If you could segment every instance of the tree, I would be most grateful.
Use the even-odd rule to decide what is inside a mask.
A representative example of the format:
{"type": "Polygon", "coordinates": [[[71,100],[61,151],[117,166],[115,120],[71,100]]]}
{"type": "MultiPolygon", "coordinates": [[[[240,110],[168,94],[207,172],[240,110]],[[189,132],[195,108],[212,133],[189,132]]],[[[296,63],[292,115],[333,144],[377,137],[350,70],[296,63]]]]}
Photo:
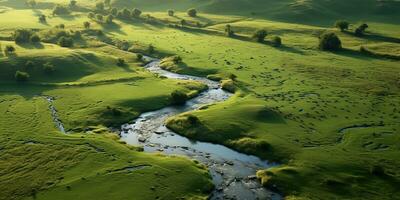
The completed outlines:
{"type": "Polygon", "coordinates": [[[186,101],[188,98],[187,94],[179,90],[176,90],[171,93],[171,98],[172,104],[177,105],[182,105],[186,103],[186,101]]]}
{"type": "Polygon", "coordinates": [[[76,7],[77,3],[77,1],[75,0],[71,0],[69,6],[72,8],[76,7]]]}
{"type": "Polygon", "coordinates": [[[5,49],[4,50],[5,55],[9,55],[14,54],[16,50],[14,46],[10,45],[6,45],[5,49]]]}
{"type": "Polygon", "coordinates": [[[84,28],[86,29],[90,29],[90,24],[91,26],[90,22],[86,21],[83,23],[84,28]]]}
{"type": "Polygon", "coordinates": [[[27,29],[19,29],[15,31],[14,32],[14,39],[15,43],[19,44],[20,43],[26,43],[30,42],[30,39],[32,35],[32,31],[27,29]]]}
{"type": "Polygon", "coordinates": [[[54,65],[49,62],[48,62],[44,64],[43,65],[43,69],[45,73],[50,74],[54,72],[55,72],[55,68],[54,65]]]}
{"type": "Polygon", "coordinates": [[[93,19],[95,16],[96,15],[92,12],[89,12],[88,14],[88,18],[93,19]]]}
{"type": "Polygon", "coordinates": [[[341,49],[342,47],[341,42],[339,38],[335,33],[329,32],[321,35],[319,39],[319,47],[321,50],[328,51],[336,51],[341,49]]]}
{"type": "Polygon", "coordinates": [[[33,43],[39,43],[40,41],[40,37],[37,35],[35,34],[30,37],[30,41],[33,43]]]}
{"type": "Polygon", "coordinates": [[[193,8],[192,8],[188,10],[187,9],[187,14],[191,17],[196,17],[197,15],[197,10],[193,8]]]}
{"type": "Polygon", "coordinates": [[[108,25],[109,24],[113,23],[113,19],[114,19],[113,15],[110,14],[106,16],[105,21],[108,25]]]}
{"type": "Polygon", "coordinates": [[[365,24],[361,24],[355,31],[355,35],[358,36],[363,36],[365,32],[365,30],[369,27],[368,25],[364,23],[365,24]]]}
{"type": "Polygon", "coordinates": [[[56,5],[53,9],[52,13],[54,14],[52,15],[66,15],[70,13],[69,9],[66,7],[62,5],[56,5]]]}
{"type": "Polygon", "coordinates": [[[278,36],[276,36],[272,38],[272,42],[273,46],[278,47],[282,45],[282,39],[278,36]]]}
{"type": "Polygon", "coordinates": [[[257,30],[253,35],[253,38],[257,40],[257,41],[261,43],[264,42],[265,38],[267,35],[267,31],[264,29],[259,29],[261,30],[257,30]]]}
{"type": "Polygon", "coordinates": [[[175,14],[174,10],[171,9],[167,11],[169,16],[174,16],[174,12],[175,14]]]}
{"type": "Polygon", "coordinates": [[[134,8],[131,13],[132,17],[137,18],[139,18],[142,13],[142,11],[136,8],[134,8]]]}
{"type": "Polygon", "coordinates": [[[186,20],[182,19],[180,22],[180,23],[183,28],[186,24],[186,20]]]}
{"type": "Polygon", "coordinates": [[[47,21],[46,16],[42,14],[42,15],[39,16],[39,22],[41,23],[45,23],[43,24],[47,23],[47,21]]]}
{"type": "Polygon", "coordinates": [[[122,18],[129,19],[131,16],[131,12],[126,8],[122,9],[122,10],[118,12],[117,16],[120,18],[122,18]]]}
{"type": "Polygon", "coordinates": [[[122,58],[118,58],[117,61],[117,65],[120,66],[124,66],[125,64],[125,60],[122,58]]]}
{"type": "Polygon", "coordinates": [[[27,72],[17,71],[16,70],[15,77],[16,81],[20,82],[24,82],[29,81],[27,80],[31,77],[30,76],[27,72]]]}
{"type": "Polygon", "coordinates": [[[227,24],[225,28],[225,34],[229,37],[235,36],[234,35],[234,30],[233,32],[232,28],[230,24],[227,24]]]}
{"type": "Polygon", "coordinates": [[[117,16],[118,10],[117,8],[112,8],[110,11],[110,12],[113,16],[117,16]]]}
{"type": "Polygon", "coordinates": [[[96,14],[96,19],[99,21],[103,21],[103,15],[99,14],[96,14]]]}
{"type": "Polygon", "coordinates": [[[61,47],[72,47],[73,45],[73,39],[71,37],[67,37],[63,36],[59,38],[58,43],[61,47]]]}
{"type": "Polygon", "coordinates": [[[137,55],[137,59],[138,61],[142,61],[143,59],[143,55],[139,53],[137,55]]]}
{"type": "Polygon", "coordinates": [[[343,32],[343,31],[348,30],[350,23],[346,21],[342,20],[337,21],[335,23],[335,27],[339,29],[343,32]]]}
{"type": "Polygon", "coordinates": [[[104,11],[104,7],[105,7],[103,2],[97,2],[96,5],[96,9],[99,11],[104,11]]]}

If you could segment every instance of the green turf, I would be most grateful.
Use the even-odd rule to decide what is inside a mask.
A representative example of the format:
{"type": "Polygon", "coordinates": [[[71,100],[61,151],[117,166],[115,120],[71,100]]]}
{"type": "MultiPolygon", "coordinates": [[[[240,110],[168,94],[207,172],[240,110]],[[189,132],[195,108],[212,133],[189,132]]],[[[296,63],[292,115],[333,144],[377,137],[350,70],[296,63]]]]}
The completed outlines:
{"type": "MultiPolygon", "coordinates": [[[[112,1],[112,6],[137,8],[165,23],[179,24],[181,18],[193,25],[198,22],[202,27],[172,28],[165,24],[152,25],[140,20],[115,20],[113,25],[104,25],[88,19],[85,12],[74,12],[69,16],[50,16],[47,26],[26,18],[36,18],[39,13],[49,14],[53,5],[62,1],[40,0],[36,10],[28,9],[21,0],[15,1],[0,1],[0,32],[2,49],[8,44],[13,44],[17,49],[15,56],[0,55],[0,107],[3,114],[0,118],[0,150],[2,158],[0,164],[1,198],[6,199],[36,198],[41,199],[148,199],[205,198],[210,182],[205,171],[183,158],[172,158],[140,153],[118,142],[104,127],[125,123],[145,111],[157,109],[170,104],[169,94],[177,89],[190,93],[205,88],[197,83],[167,80],[152,75],[141,68],[135,54],[119,50],[115,47],[98,40],[110,38],[131,41],[137,48],[151,44],[155,46],[157,55],[179,55],[184,62],[178,65],[167,63],[165,68],[180,73],[226,79],[235,75],[235,95],[227,101],[189,113],[197,116],[201,122],[194,126],[187,122],[188,113],[170,118],[167,125],[181,134],[196,139],[218,143],[280,163],[277,167],[260,171],[257,175],[266,187],[274,186],[289,199],[395,199],[399,197],[398,187],[400,180],[399,167],[400,93],[399,60],[387,59],[381,55],[399,56],[400,26],[396,20],[399,16],[396,10],[398,2],[358,1],[257,0],[233,2],[208,0],[202,1],[118,0],[112,1]],[[46,42],[39,45],[16,45],[8,39],[15,28],[36,28],[43,37],[56,25],[64,23],[67,29],[83,31],[83,21],[91,21],[93,29],[102,29],[106,36],[98,37],[88,34],[72,48],[63,48],[46,42]],[[325,31],[333,31],[341,38],[344,50],[337,52],[323,52],[318,49],[318,35],[325,31]],[[77,134],[63,136],[54,128],[45,95],[55,97],[55,105],[67,129],[77,134]],[[266,44],[259,44],[249,39],[254,31],[262,28],[269,33],[266,44]],[[352,24],[349,31],[341,32],[332,28],[333,21],[347,18],[352,24]],[[27,71],[31,76],[27,83],[15,83],[14,76],[16,70],[27,71]],[[355,37],[352,33],[358,25],[364,22],[370,24],[365,37],[355,37]],[[273,47],[268,43],[275,34],[283,38],[283,47],[273,47]],[[41,65],[46,62],[54,63],[56,70],[53,74],[45,74],[41,65]],[[229,38],[222,35],[228,23],[239,37],[229,38]],[[189,18],[184,11],[192,6],[199,10],[199,17],[189,18]],[[143,164],[150,165],[131,173],[120,169],[143,164]],[[26,70],[23,64],[32,59],[36,64],[33,69],[26,70]],[[116,59],[122,57],[128,62],[124,67],[117,66],[116,59]],[[360,47],[365,47],[377,54],[371,55],[360,52],[360,47]],[[175,17],[167,16],[166,9],[177,9],[175,17]],[[123,113],[117,116],[109,112],[111,107],[123,113]]],[[[81,7],[93,7],[94,1],[78,1],[81,7]]]]}

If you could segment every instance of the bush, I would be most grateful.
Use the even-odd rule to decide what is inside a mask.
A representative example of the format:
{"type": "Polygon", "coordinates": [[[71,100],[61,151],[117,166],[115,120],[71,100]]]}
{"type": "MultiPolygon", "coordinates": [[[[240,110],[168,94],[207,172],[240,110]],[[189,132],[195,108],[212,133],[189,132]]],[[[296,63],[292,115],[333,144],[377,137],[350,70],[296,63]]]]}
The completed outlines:
{"type": "Polygon", "coordinates": [[[30,39],[31,42],[34,43],[39,43],[40,41],[40,37],[39,36],[35,34],[36,35],[32,35],[30,39]]]}
{"type": "Polygon", "coordinates": [[[342,20],[337,21],[335,23],[335,27],[339,29],[343,32],[343,31],[348,30],[350,23],[346,21],[342,20]]]}
{"type": "Polygon", "coordinates": [[[29,80],[28,79],[30,78],[30,76],[27,72],[17,71],[16,70],[15,77],[16,81],[20,82],[24,82],[29,80]]]}
{"type": "Polygon", "coordinates": [[[85,29],[89,29],[90,27],[90,22],[87,22],[87,21],[83,23],[83,25],[85,29]]]}
{"type": "Polygon", "coordinates": [[[4,50],[5,55],[9,55],[14,54],[16,50],[14,46],[10,45],[6,45],[5,49],[4,50]]]}
{"type": "Polygon", "coordinates": [[[96,20],[101,21],[99,22],[103,21],[103,15],[99,14],[96,14],[96,20]]]}
{"type": "Polygon", "coordinates": [[[39,18],[39,22],[42,23],[47,23],[47,20],[45,15],[40,15],[39,18]]]}
{"type": "Polygon", "coordinates": [[[50,74],[54,72],[55,70],[54,64],[53,66],[52,64],[48,62],[44,64],[43,65],[43,71],[48,74],[50,74]]]}
{"type": "Polygon", "coordinates": [[[197,15],[197,10],[193,8],[188,10],[187,9],[187,14],[191,17],[196,17],[197,15]]]}
{"type": "Polygon", "coordinates": [[[54,14],[52,15],[66,15],[70,13],[69,9],[66,7],[62,5],[56,5],[53,9],[52,13],[54,14]]]}
{"type": "Polygon", "coordinates": [[[321,35],[319,39],[319,47],[321,50],[328,51],[333,51],[340,50],[342,47],[341,42],[338,36],[334,33],[325,33],[321,35]]]}
{"type": "Polygon", "coordinates": [[[174,12],[175,14],[174,10],[171,10],[171,9],[167,11],[169,17],[170,16],[174,16],[174,12]]]}
{"type": "Polygon", "coordinates": [[[254,33],[252,37],[258,41],[259,42],[264,42],[265,38],[267,35],[267,31],[263,29],[259,29],[261,30],[258,30],[254,33]]]}
{"type": "Polygon", "coordinates": [[[235,36],[234,35],[234,30],[233,32],[232,28],[230,24],[227,24],[225,28],[225,34],[229,37],[235,36]]]}
{"type": "Polygon", "coordinates": [[[132,17],[137,18],[139,18],[142,13],[142,11],[136,8],[134,8],[131,13],[132,17]]]}
{"type": "Polygon", "coordinates": [[[171,93],[171,98],[172,104],[177,105],[182,105],[186,103],[186,101],[188,98],[187,94],[181,91],[177,90],[176,90],[171,93]]]}
{"type": "Polygon", "coordinates": [[[120,66],[124,66],[125,64],[125,60],[122,58],[118,58],[117,61],[117,65],[120,66]]]}
{"type": "Polygon", "coordinates": [[[105,23],[109,24],[113,23],[113,19],[114,19],[113,15],[109,14],[111,15],[107,15],[105,19],[105,23]]]}
{"type": "Polygon", "coordinates": [[[365,31],[369,26],[367,24],[363,24],[359,26],[355,31],[355,35],[358,36],[363,36],[365,32],[365,31]]]}
{"type": "Polygon", "coordinates": [[[272,38],[272,42],[273,46],[278,47],[282,45],[282,39],[278,36],[276,36],[272,38]]]}
{"type": "Polygon", "coordinates": [[[143,57],[143,55],[141,54],[137,54],[137,59],[138,61],[142,61],[143,57]]]}
{"type": "Polygon", "coordinates": [[[19,29],[14,32],[14,39],[15,43],[26,43],[30,42],[31,37],[33,33],[32,32],[31,30],[23,29],[19,29]]]}
{"type": "Polygon", "coordinates": [[[71,37],[67,37],[63,36],[59,38],[58,43],[61,47],[72,47],[73,45],[73,39],[71,37]]]}

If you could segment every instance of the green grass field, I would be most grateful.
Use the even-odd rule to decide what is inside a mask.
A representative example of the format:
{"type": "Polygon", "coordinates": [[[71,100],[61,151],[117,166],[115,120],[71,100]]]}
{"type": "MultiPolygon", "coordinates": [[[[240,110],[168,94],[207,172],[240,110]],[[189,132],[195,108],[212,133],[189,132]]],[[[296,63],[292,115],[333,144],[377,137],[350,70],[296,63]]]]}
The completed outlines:
{"type": "Polygon", "coordinates": [[[143,9],[142,19],[125,20],[114,19],[112,24],[99,23],[87,17],[88,10],[94,10],[95,1],[86,0],[78,1],[78,7],[66,16],[51,15],[52,9],[56,4],[68,4],[67,0],[38,0],[35,9],[27,7],[24,0],[0,0],[0,166],[0,199],[206,199],[212,187],[208,172],[189,159],[144,153],[119,141],[117,135],[109,131],[107,127],[117,127],[136,118],[141,113],[162,108],[171,104],[170,93],[177,89],[191,95],[205,89],[204,85],[190,81],[176,81],[155,76],[142,68],[143,63],[137,59],[138,52],[159,57],[178,55],[184,60],[182,65],[171,66],[170,70],[181,73],[202,76],[212,75],[226,79],[235,75],[235,95],[226,101],[189,113],[198,117],[201,122],[195,125],[186,124],[188,113],[172,117],[166,121],[169,128],[189,138],[221,144],[280,164],[275,167],[260,171],[256,174],[266,188],[274,186],[287,199],[399,199],[400,175],[400,109],[400,31],[398,1],[381,1],[265,0],[236,1],[196,0],[163,1],[159,0],[112,0],[111,7],[143,9]],[[321,51],[318,47],[318,35],[327,31],[336,33],[342,42],[343,49],[337,52],[321,51]],[[63,31],[54,27],[60,24],[65,24],[65,31],[81,31],[82,37],[74,40],[74,47],[60,47],[51,36],[63,31]],[[12,37],[14,31],[21,28],[31,29],[42,38],[42,42],[35,44],[16,44],[12,37]],[[55,128],[45,96],[52,96],[60,118],[71,134],[62,134],[55,128]],[[341,32],[333,27],[333,22],[346,18],[351,24],[349,31],[341,32]],[[265,43],[258,43],[250,39],[253,33],[264,28],[268,33],[265,43]],[[353,33],[362,22],[370,25],[364,37],[356,37],[353,33]],[[30,76],[27,82],[15,82],[15,71],[27,72],[30,76]],[[277,48],[270,44],[274,35],[282,38],[283,45],[277,48]],[[189,7],[199,10],[197,17],[189,17],[185,12],[189,7]],[[226,37],[224,31],[228,23],[237,37],[226,37]],[[15,54],[7,55],[3,52],[7,45],[15,46],[15,54]],[[118,48],[122,40],[132,45],[130,50],[118,48]],[[54,66],[54,72],[46,73],[44,66],[48,62],[54,66]],[[47,23],[40,23],[37,19],[40,14],[47,15],[47,23]],[[92,23],[89,30],[82,27],[85,21],[92,23]],[[168,16],[167,9],[175,9],[175,16],[168,16]],[[359,50],[363,47],[374,53],[366,54],[359,50]],[[145,49],[150,45],[155,46],[155,53],[145,49]],[[119,57],[126,62],[122,67],[117,63],[119,57]],[[25,66],[28,61],[35,63],[32,67],[25,66]],[[182,28],[181,20],[188,24],[182,28]],[[148,16],[158,23],[151,23],[148,16]]]}

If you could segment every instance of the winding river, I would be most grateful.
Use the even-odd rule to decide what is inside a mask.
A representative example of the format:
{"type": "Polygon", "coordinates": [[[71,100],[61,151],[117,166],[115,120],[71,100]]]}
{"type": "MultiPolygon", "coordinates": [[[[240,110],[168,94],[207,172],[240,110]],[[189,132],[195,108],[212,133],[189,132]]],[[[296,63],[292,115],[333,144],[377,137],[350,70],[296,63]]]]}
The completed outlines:
{"type": "Polygon", "coordinates": [[[190,140],[173,132],[166,127],[164,122],[169,117],[185,112],[198,109],[202,106],[207,104],[211,104],[227,100],[232,95],[222,90],[219,83],[205,78],[178,74],[162,70],[159,66],[159,60],[152,60],[144,67],[151,72],[168,78],[184,80],[192,80],[199,81],[208,85],[209,89],[192,99],[182,106],[171,106],[155,111],[144,113],[132,123],[122,125],[120,135],[122,140],[131,145],[138,145],[143,146],[145,152],[162,152],[166,154],[183,155],[196,160],[206,165],[211,173],[213,182],[216,187],[209,198],[214,200],[223,199],[238,199],[243,200],[266,199],[282,199],[281,196],[262,187],[255,175],[257,170],[267,168],[273,166],[274,164],[260,159],[257,157],[240,153],[221,145],[190,140]]]}

